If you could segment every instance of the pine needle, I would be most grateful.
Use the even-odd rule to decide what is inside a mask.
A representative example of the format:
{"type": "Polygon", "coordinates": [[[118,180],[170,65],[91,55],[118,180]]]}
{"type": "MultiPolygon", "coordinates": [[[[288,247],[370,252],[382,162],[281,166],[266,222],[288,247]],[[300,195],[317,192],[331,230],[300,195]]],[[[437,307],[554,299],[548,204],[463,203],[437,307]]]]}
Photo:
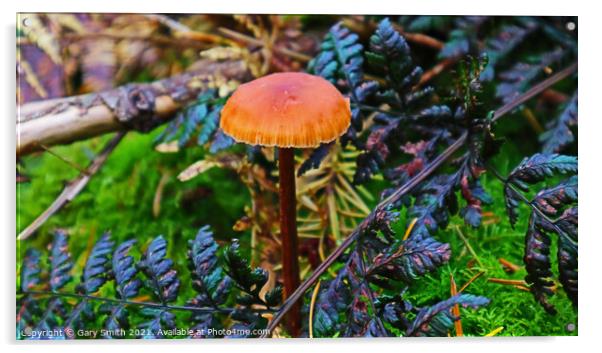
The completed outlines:
{"type": "Polygon", "coordinates": [[[467,282],[462,286],[458,292],[460,293],[464,291],[468,286],[478,278],[484,274],[486,272],[484,271],[480,271],[475,275],[467,282]]]}
{"type": "Polygon", "coordinates": [[[406,231],[403,238],[404,242],[408,238],[416,223],[418,219],[419,218],[414,218],[411,222],[406,231]]]}
{"type": "MultiPolygon", "coordinates": [[[[452,311],[453,315],[458,319],[454,321],[454,325],[457,338],[458,337],[462,337],[463,335],[463,329],[460,316],[460,312],[459,305],[457,304],[453,306],[452,311]]],[[[455,281],[452,273],[450,273],[450,292],[451,296],[454,296],[458,294],[456,283],[455,281]]]]}
{"type": "Polygon", "coordinates": [[[319,280],[316,285],[312,293],[311,302],[310,301],[309,322],[309,338],[313,338],[313,316],[316,299],[319,292],[321,281],[319,280]]]}
{"type": "Polygon", "coordinates": [[[503,330],[505,328],[502,326],[499,327],[486,334],[485,337],[490,337],[495,336],[503,330]]]}
{"type": "Polygon", "coordinates": [[[470,244],[467,239],[462,232],[460,228],[460,226],[456,226],[456,229],[458,234],[464,243],[466,247],[473,257],[477,262],[482,269],[486,268],[485,267],[470,244]]]}

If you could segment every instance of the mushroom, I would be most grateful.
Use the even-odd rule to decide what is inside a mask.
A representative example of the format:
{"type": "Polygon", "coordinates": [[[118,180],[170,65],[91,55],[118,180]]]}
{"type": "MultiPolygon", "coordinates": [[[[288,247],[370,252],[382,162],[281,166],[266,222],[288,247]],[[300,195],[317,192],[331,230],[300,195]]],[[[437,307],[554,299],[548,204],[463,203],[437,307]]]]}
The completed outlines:
{"type": "MultiPolygon", "coordinates": [[[[349,127],[351,114],[349,101],[329,82],[321,77],[303,73],[276,73],[262,77],[240,86],[227,101],[221,113],[220,126],[224,132],[238,142],[254,145],[278,147],[279,169],[280,227],[282,250],[284,297],[290,296],[299,285],[298,244],[296,222],[296,202],[294,156],[294,148],[314,148],[323,143],[331,142],[343,134],[349,127]]],[[[290,311],[289,330],[293,337],[298,334],[300,327],[300,312],[298,306],[290,311]]]]}

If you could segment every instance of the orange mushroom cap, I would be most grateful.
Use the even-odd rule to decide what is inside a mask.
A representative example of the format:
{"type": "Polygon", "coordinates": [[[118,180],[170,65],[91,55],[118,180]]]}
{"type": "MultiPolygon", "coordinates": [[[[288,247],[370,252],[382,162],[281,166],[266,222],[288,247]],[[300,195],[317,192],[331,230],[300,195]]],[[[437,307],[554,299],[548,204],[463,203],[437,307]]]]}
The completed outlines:
{"type": "Polygon", "coordinates": [[[303,73],[275,73],[239,86],[228,100],[221,113],[220,128],[237,141],[253,145],[308,148],[317,146],[322,143],[331,142],[343,134],[349,127],[351,114],[349,101],[329,82],[321,77],[303,73]]]}

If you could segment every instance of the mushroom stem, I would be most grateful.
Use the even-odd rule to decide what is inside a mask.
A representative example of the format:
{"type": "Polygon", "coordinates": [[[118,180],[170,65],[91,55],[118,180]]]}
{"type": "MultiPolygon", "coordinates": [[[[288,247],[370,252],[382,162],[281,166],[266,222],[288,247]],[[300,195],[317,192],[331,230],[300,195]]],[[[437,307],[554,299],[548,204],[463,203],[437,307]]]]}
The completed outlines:
{"type": "MultiPolygon", "coordinates": [[[[300,284],[298,256],[298,242],[296,222],[296,199],[295,182],[294,159],[294,152],[293,148],[279,148],[279,172],[280,184],[279,188],[280,204],[280,227],[282,246],[282,262],[284,286],[284,297],[288,298],[300,284]]],[[[288,329],[292,337],[298,337],[300,332],[301,317],[300,316],[300,304],[298,304],[289,311],[288,329]]]]}

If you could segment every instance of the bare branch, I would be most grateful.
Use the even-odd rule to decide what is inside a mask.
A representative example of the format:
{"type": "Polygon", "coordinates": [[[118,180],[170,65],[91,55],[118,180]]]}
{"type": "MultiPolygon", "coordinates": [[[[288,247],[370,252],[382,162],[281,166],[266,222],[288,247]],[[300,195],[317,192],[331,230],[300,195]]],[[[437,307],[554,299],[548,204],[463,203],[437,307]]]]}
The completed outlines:
{"type": "Polygon", "coordinates": [[[209,60],[203,60],[194,65],[196,69],[180,75],[150,83],[129,84],[107,91],[72,97],[47,100],[29,103],[18,107],[18,113],[16,130],[17,136],[17,145],[16,154],[19,156],[42,150],[41,145],[50,146],[69,143],[110,132],[128,130],[148,131],[170,120],[183,105],[195,99],[199,93],[207,89],[217,87],[230,80],[245,81],[251,78],[244,61],[225,61],[217,62],[209,60]]]}

